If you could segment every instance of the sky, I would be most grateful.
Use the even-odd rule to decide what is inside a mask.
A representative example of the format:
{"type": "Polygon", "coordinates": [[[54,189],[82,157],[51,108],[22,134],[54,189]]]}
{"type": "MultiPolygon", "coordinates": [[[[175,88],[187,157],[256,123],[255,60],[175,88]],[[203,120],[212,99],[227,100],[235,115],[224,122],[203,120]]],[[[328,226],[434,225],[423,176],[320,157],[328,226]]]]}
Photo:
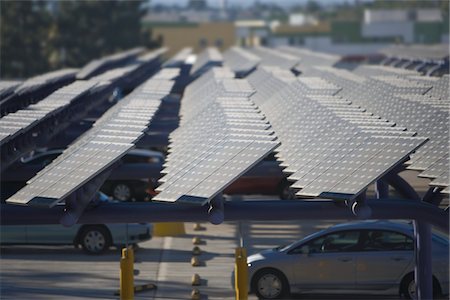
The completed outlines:
{"type": "MultiPolygon", "coordinates": [[[[257,0],[261,3],[273,3],[282,6],[288,7],[297,4],[306,4],[309,0],[257,0]]],[[[162,4],[169,5],[177,4],[181,6],[185,6],[189,0],[151,0],[152,5],[158,4],[162,4]]],[[[255,3],[255,0],[227,0],[228,5],[233,5],[250,6],[255,3]]],[[[344,2],[353,3],[356,1],[355,0],[314,0],[323,5],[341,3],[346,3],[344,2]]],[[[222,0],[207,0],[209,6],[214,7],[218,7],[222,0]]],[[[369,0],[363,0],[366,1],[371,1],[369,0]]]]}

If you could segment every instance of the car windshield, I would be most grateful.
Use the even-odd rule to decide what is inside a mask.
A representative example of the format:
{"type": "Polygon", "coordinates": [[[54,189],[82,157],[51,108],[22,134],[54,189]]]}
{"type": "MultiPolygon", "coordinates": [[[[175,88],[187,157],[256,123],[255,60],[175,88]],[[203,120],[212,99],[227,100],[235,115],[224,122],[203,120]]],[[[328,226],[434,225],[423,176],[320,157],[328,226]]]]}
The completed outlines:
{"type": "Polygon", "coordinates": [[[289,245],[281,245],[283,246],[278,246],[273,248],[272,250],[277,251],[279,251],[284,248],[288,246],[289,245]]]}
{"type": "Polygon", "coordinates": [[[278,251],[284,251],[288,249],[293,245],[299,243],[297,242],[302,241],[310,238],[311,237],[319,235],[323,232],[321,231],[314,233],[308,235],[302,239],[298,241],[296,241],[287,245],[281,246],[274,248],[274,250],[276,249],[278,251]]]}
{"type": "Polygon", "coordinates": [[[447,236],[442,233],[435,232],[432,237],[432,241],[433,240],[444,245],[449,245],[449,241],[448,236],[447,236]]]}

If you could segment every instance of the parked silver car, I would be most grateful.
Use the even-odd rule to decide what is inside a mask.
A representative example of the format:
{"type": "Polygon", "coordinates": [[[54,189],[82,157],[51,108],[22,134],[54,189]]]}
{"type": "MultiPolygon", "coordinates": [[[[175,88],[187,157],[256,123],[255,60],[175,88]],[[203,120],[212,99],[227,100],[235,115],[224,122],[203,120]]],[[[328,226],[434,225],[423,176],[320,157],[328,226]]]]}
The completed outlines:
{"type": "MultiPolygon", "coordinates": [[[[289,245],[268,250],[249,256],[247,260],[249,269],[250,288],[259,298],[268,299],[286,298],[291,292],[300,293],[323,293],[360,294],[365,293],[388,294],[402,294],[408,298],[415,298],[414,267],[413,257],[414,253],[413,232],[412,225],[405,222],[375,221],[363,221],[337,225],[313,234],[289,245]]],[[[436,294],[448,294],[449,284],[449,237],[433,232],[432,240],[433,266],[433,289],[436,294]]]]}
{"type": "MultiPolygon", "coordinates": [[[[120,247],[129,244],[133,245],[150,239],[152,232],[152,225],[147,223],[139,224],[135,223],[127,224],[97,224],[83,225],[79,224],[69,227],[64,227],[60,225],[0,225],[0,245],[54,245],[73,244],[76,246],[80,245],[88,254],[100,254],[107,250],[110,246],[115,246],[120,247]]],[[[102,203],[111,201],[107,196],[102,193],[98,193],[97,201],[102,203]]]]}

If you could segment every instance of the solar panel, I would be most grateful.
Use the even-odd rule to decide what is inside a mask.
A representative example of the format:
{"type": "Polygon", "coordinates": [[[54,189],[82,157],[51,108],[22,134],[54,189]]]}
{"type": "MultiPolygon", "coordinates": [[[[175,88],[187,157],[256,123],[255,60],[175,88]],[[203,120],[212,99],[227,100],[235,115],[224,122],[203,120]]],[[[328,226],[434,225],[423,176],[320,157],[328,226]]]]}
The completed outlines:
{"type": "Polygon", "coordinates": [[[168,80],[169,84],[163,84],[161,79],[149,79],[143,84],[113,107],[96,122],[93,127],[68,148],[61,155],[29,181],[25,187],[6,201],[10,203],[25,205],[50,206],[55,205],[111,166],[131,149],[143,134],[157,111],[162,99],[170,93],[173,82],[168,80]]]}
{"type": "Polygon", "coordinates": [[[230,68],[236,75],[236,77],[244,77],[248,74],[253,70],[254,70],[259,63],[261,59],[257,56],[248,51],[243,49],[239,47],[232,47],[224,53],[224,65],[230,68]]]}
{"type": "Polygon", "coordinates": [[[145,50],[144,48],[135,48],[122,52],[118,53],[98,59],[93,60],[85,66],[79,71],[77,75],[77,79],[84,80],[88,79],[105,71],[109,69],[115,68],[120,66],[129,62],[135,58],[145,50]]]}
{"type": "Polygon", "coordinates": [[[0,100],[5,98],[11,94],[17,86],[18,87],[22,82],[20,81],[0,80],[0,100]]]}
{"type": "Polygon", "coordinates": [[[213,47],[209,47],[204,50],[198,55],[196,60],[192,67],[191,71],[190,72],[191,75],[197,75],[201,74],[206,71],[210,68],[214,66],[221,66],[223,61],[223,58],[221,54],[218,50],[218,49],[213,47]]]}
{"type": "Polygon", "coordinates": [[[0,110],[1,116],[11,113],[23,108],[32,103],[36,103],[43,99],[54,91],[74,81],[75,80],[75,76],[78,71],[77,69],[64,69],[47,73],[30,78],[21,83],[17,82],[4,82],[2,85],[0,95],[0,110]]]}
{"type": "Polygon", "coordinates": [[[209,71],[199,78],[186,88],[180,111],[182,118],[181,126],[171,134],[170,139],[169,154],[166,159],[162,173],[166,175],[160,179],[161,184],[157,189],[160,193],[152,199],[156,201],[188,203],[200,205],[206,204],[230,184],[261,160],[279,144],[273,131],[256,105],[248,97],[254,93],[254,88],[244,79],[233,79],[233,74],[225,68],[223,70],[215,68],[209,71]]]}
{"type": "Polygon", "coordinates": [[[340,56],[322,53],[310,50],[303,48],[299,48],[287,46],[281,46],[276,48],[277,50],[290,54],[296,57],[301,58],[300,63],[293,69],[301,73],[303,69],[309,68],[313,66],[331,66],[336,64],[341,58],[340,56]]]}
{"type": "Polygon", "coordinates": [[[273,66],[277,67],[281,69],[289,70],[294,68],[298,64],[300,60],[299,58],[290,54],[281,52],[276,50],[265,47],[257,46],[259,47],[254,47],[249,49],[254,55],[258,56],[261,60],[260,65],[267,66],[273,66]]]}
{"type": "Polygon", "coordinates": [[[166,61],[163,65],[164,68],[178,68],[182,66],[182,65],[186,63],[186,61],[191,54],[193,49],[190,47],[186,47],[182,49],[171,58],[166,61]]]}
{"type": "MultiPolygon", "coordinates": [[[[390,129],[398,127],[408,129],[407,133],[401,133],[404,135],[412,133],[416,135],[428,137],[429,141],[417,150],[406,163],[410,169],[425,171],[443,157],[448,156],[448,140],[449,132],[448,128],[450,100],[445,98],[448,93],[448,75],[440,78],[432,78],[419,75],[414,71],[382,66],[360,66],[354,70],[361,80],[352,77],[352,73],[328,67],[320,67],[307,70],[308,75],[318,76],[344,88],[336,95],[349,100],[353,104],[364,108],[383,118],[394,121],[396,125],[390,129]]],[[[431,178],[438,178],[430,175],[438,176],[437,172],[431,172],[420,176],[431,178]]],[[[448,162],[444,161],[444,167],[448,167],[448,162]]]]}
{"type": "MultiPolygon", "coordinates": [[[[282,89],[266,98],[260,108],[269,121],[282,144],[276,151],[282,167],[286,167],[283,171],[289,175],[289,179],[294,181],[293,188],[301,189],[296,195],[304,197],[322,197],[340,199],[353,199],[371,184],[399,164],[403,163],[412,153],[427,140],[422,137],[412,137],[415,133],[396,126],[395,122],[383,119],[367,110],[363,105],[359,106],[339,96],[343,88],[325,77],[315,75],[311,77],[302,75],[295,81],[285,82],[282,89]]],[[[266,86],[275,81],[276,73],[269,74],[263,70],[257,70],[248,77],[256,92],[252,97],[258,101],[259,90],[264,91],[266,86]]],[[[408,84],[415,88],[416,84],[397,80],[394,84],[394,89],[398,87],[403,88],[408,84]]],[[[354,79],[348,75],[352,85],[366,84],[367,80],[354,79]]],[[[387,85],[387,78],[382,77],[379,81],[387,85]]],[[[425,92],[431,87],[425,86],[421,91],[425,92]]]]}

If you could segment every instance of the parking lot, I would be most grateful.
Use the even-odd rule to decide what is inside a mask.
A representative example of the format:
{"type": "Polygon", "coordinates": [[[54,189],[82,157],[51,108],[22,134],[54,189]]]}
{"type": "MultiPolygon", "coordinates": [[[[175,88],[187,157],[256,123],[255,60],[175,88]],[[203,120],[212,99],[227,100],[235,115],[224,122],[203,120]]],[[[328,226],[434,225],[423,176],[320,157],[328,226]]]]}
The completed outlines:
{"type": "MultiPolygon", "coordinates": [[[[205,230],[195,231],[193,223],[185,223],[186,235],[175,237],[155,237],[151,240],[141,244],[135,255],[136,259],[135,268],[140,272],[135,278],[135,285],[153,283],[157,284],[157,289],[135,293],[135,299],[190,299],[192,289],[191,276],[196,273],[200,275],[201,285],[197,287],[201,294],[201,299],[234,299],[234,292],[231,286],[231,275],[234,265],[234,248],[239,244],[239,227],[237,223],[226,223],[219,226],[203,223],[205,230]],[[196,235],[204,242],[199,246],[203,253],[199,256],[202,265],[194,268],[190,263],[192,256],[192,239],[196,235]]],[[[70,246],[3,246],[1,250],[1,299],[118,299],[116,292],[119,286],[119,267],[120,251],[114,248],[99,256],[88,255],[70,246]]],[[[244,244],[249,254],[272,247],[286,244],[306,235],[337,223],[332,221],[308,221],[304,222],[242,222],[241,227],[244,238],[244,244]]],[[[293,295],[300,299],[383,299],[387,296],[354,295],[293,295]]],[[[253,295],[249,299],[257,299],[253,295]]],[[[390,299],[398,299],[394,296],[390,299]]]]}

